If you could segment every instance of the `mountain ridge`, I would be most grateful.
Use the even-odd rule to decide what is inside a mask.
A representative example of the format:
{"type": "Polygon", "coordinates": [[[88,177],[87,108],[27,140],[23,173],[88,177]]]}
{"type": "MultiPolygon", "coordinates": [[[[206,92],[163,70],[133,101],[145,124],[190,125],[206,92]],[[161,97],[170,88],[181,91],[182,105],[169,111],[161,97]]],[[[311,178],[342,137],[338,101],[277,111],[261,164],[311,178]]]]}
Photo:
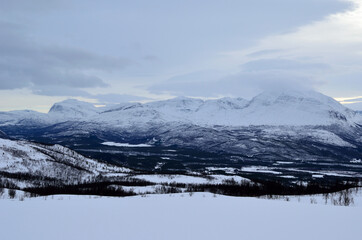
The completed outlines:
{"type": "Polygon", "coordinates": [[[353,125],[357,123],[362,123],[362,118],[360,114],[347,108],[332,98],[313,91],[282,91],[266,91],[256,96],[249,101],[241,98],[224,98],[209,100],[181,97],[165,100],[146,103],[122,103],[115,106],[97,108],[93,104],[72,99],[54,104],[47,114],[26,111],[0,112],[0,124],[21,124],[21,121],[36,121],[46,124],[51,124],[69,121],[80,121],[106,123],[112,125],[124,125],[143,124],[149,122],[180,122],[205,126],[219,125],[232,126],[242,126],[263,125],[278,126],[287,125],[291,126],[314,125],[325,125],[342,124],[353,125]]]}

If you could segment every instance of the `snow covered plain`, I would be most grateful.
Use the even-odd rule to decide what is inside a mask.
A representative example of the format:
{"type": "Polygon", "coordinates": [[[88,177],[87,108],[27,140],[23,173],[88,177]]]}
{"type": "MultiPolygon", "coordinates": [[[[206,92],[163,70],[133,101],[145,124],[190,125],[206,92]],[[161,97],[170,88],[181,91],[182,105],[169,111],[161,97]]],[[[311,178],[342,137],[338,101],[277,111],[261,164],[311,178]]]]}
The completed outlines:
{"type": "Polygon", "coordinates": [[[56,196],[45,198],[27,198],[23,201],[15,200],[1,200],[0,209],[2,216],[0,220],[1,239],[48,239],[56,240],[61,239],[163,239],[219,239],[289,239],[327,239],[331,240],[352,239],[358,239],[361,234],[360,227],[360,219],[362,211],[361,200],[361,195],[355,199],[355,207],[347,207],[318,204],[311,204],[307,201],[294,201],[272,200],[245,197],[241,198],[216,195],[205,193],[196,193],[191,196],[188,194],[154,195],[118,198],[86,196],[56,196]]]}

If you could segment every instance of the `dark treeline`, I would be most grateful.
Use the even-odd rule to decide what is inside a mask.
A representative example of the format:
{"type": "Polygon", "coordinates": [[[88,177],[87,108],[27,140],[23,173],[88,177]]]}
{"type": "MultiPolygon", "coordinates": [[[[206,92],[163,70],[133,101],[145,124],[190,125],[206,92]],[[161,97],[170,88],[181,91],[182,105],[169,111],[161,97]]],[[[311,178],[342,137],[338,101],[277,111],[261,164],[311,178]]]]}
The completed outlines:
{"type": "Polygon", "coordinates": [[[352,188],[360,186],[358,181],[347,181],[323,182],[310,182],[307,184],[300,183],[291,185],[276,181],[263,181],[259,180],[257,183],[248,181],[244,181],[238,182],[232,180],[228,180],[220,184],[194,184],[186,186],[188,192],[209,192],[217,194],[227,195],[232,196],[251,196],[274,195],[307,195],[312,194],[331,193],[340,191],[352,188]]]}
{"type": "Polygon", "coordinates": [[[130,196],[137,195],[132,191],[123,190],[122,186],[126,187],[139,186],[144,186],[155,185],[155,184],[147,181],[136,179],[126,179],[121,181],[110,181],[92,182],[84,183],[73,185],[52,185],[40,187],[32,188],[27,188],[23,189],[24,191],[34,193],[41,196],[60,194],[85,195],[113,196],[130,196]]]}
{"type": "MultiPolygon", "coordinates": [[[[149,192],[149,194],[155,193],[162,194],[188,192],[207,192],[224,195],[235,196],[252,196],[275,195],[294,195],[323,194],[336,192],[360,186],[358,181],[349,181],[317,182],[310,182],[306,184],[301,183],[293,185],[275,181],[261,181],[257,182],[243,181],[237,182],[233,180],[228,180],[218,184],[194,184],[172,183],[163,183],[159,186],[156,187],[154,192],[149,192]]],[[[131,190],[125,190],[121,187],[128,186],[135,187],[155,185],[157,184],[142,180],[126,179],[122,181],[111,181],[84,183],[75,185],[47,186],[39,188],[27,188],[22,190],[40,195],[68,194],[89,195],[112,196],[128,196],[137,195],[131,190]]]]}
{"type": "Polygon", "coordinates": [[[18,179],[16,180],[27,181],[38,181],[47,182],[60,183],[60,181],[54,178],[52,178],[44,176],[38,176],[33,174],[25,173],[12,173],[0,171],[0,175],[1,179],[5,178],[18,179]]]}
{"type": "Polygon", "coordinates": [[[36,194],[40,196],[44,196],[61,194],[80,195],[88,195],[111,196],[130,196],[137,195],[132,191],[128,191],[124,190],[121,188],[111,188],[97,183],[87,187],[80,185],[73,185],[55,186],[51,186],[39,188],[27,188],[23,190],[29,192],[36,194]]]}
{"type": "Polygon", "coordinates": [[[104,176],[100,175],[86,180],[80,178],[75,180],[73,176],[69,180],[65,175],[63,180],[41,176],[36,176],[25,173],[14,173],[0,172],[0,188],[16,189],[39,195],[68,194],[91,195],[114,196],[128,196],[137,195],[132,191],[125,190],[123,187],[134,187],[155,186],[155,191],[149,193],[157,193],[161,194],[165,193],[198,192],[208,192],[225,195],[236,196],[252,196],[275,195],[298,195],[331,193],[361,186],[361,179],[346,180],[337,178],[312,180],[307,183],[303,182],[278,181],[277,179],[271,179],[255,178],[251,181],[245,180],[238,182],[232,179],[224,181],[219,184],[208,183],[204,184],[165,183],[158,184],[143,180],[134,178],[138,174],[121,177],[104,176]],[[17,180],[30,187],[20,189],[17,185],[17,180]]]}

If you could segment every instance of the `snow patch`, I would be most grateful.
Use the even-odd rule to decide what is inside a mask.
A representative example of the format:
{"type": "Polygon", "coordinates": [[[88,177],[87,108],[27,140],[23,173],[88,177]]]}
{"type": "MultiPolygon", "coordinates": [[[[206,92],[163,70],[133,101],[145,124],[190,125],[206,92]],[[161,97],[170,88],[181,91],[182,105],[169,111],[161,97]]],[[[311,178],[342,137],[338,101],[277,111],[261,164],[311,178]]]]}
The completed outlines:
{"type": "Polygon", "coordinates": [[[107,142],[103,142],[102,145],[110,146],[123,147],[153,147],[153,145],[145,144],[135,144],[123,143],[107,142]]]}
{"type": "Polygon", "coordinates": [[[247,172],[264,173],[276,174],[278,175],[283,173],[276,171],[274,171],[270,168],[262,166],[251,166],[249,167],[243,167],[242,166],[241,171],[247,172]]]}

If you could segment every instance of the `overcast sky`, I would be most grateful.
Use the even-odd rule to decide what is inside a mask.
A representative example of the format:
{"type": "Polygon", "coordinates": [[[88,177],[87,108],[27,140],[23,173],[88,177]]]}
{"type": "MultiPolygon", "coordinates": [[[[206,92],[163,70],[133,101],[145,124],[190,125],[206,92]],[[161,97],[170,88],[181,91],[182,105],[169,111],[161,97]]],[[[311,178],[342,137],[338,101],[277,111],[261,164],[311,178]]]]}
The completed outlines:
{"type": "Polygon", "coordinates": [[[110,103],[168,98],[173,96],[218,97],[226,96],[250,98],[264,90],[283,87],[312,88],[325,94],[349,102],[362,101],[362,0],[258,0],[248,1],[218,0],[129,0],[78,1],[18,0],[0,0],[0,110],[29,109],[47,111],[54,102],[69,98],[76,98],[99,103],[110,103]]]}

